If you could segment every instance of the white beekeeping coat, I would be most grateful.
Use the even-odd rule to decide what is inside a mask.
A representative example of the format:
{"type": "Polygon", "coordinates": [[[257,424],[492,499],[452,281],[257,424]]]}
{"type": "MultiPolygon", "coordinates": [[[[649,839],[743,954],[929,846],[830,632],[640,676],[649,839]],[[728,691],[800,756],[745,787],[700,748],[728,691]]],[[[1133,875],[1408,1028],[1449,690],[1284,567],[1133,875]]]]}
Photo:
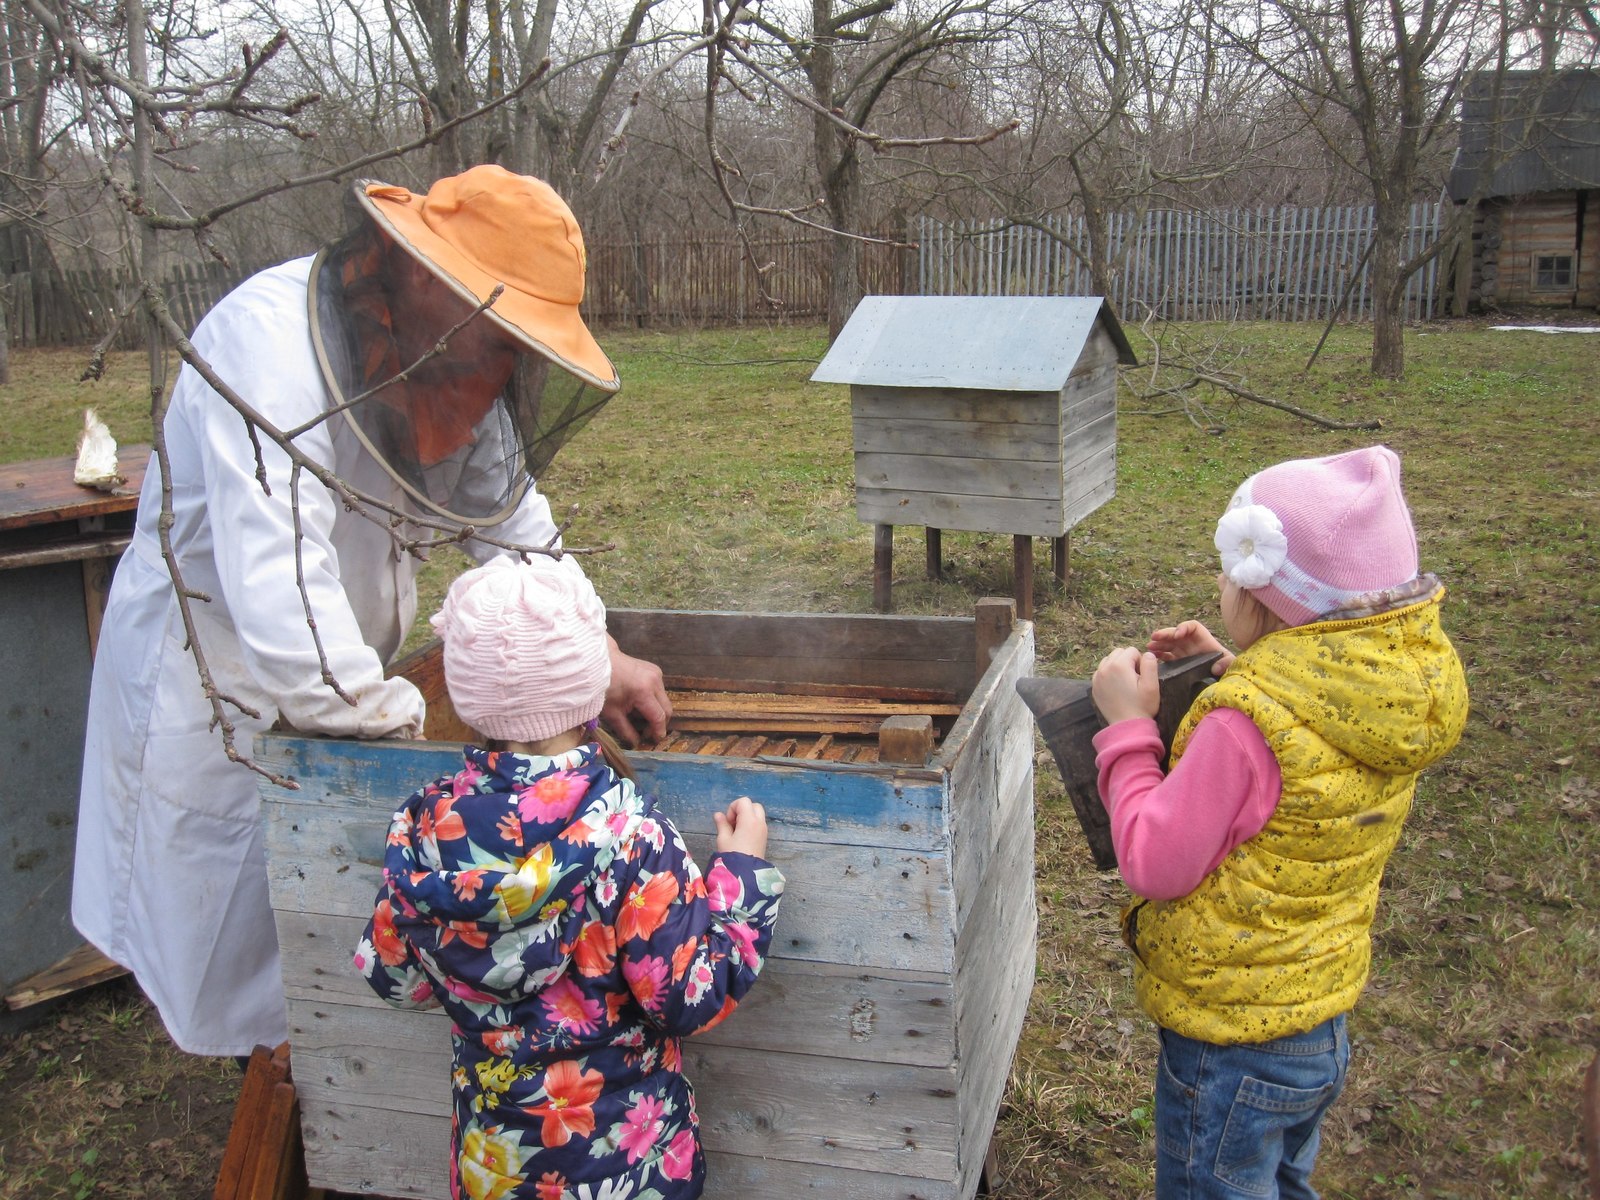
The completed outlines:
{"type": "MultiPolygon", "coordinates": [[[[158,538],[161,480],[154,460],[145,478],[133,543],[119,565],[103,618],[88,715],[72,907],[75,926],[100,950],[131,969],[180,1047],[194,1053],[240,1055],[288,1036],[274,925],[270,913],[256,774],[227,760],[196,670],[158,538]]],[[[382,677],[415,617],[417,559],[397,553],[385,529],[346,509],[314,478],[303,473],[298,487],[305,585],[332,672],[357,705],[350,707],[325,685],[297,583],[288,456],[261,437],[270,495],[257,482],[255,453],[241,417],[187,366],[178,379],[165,425],[173,479],[174,543],[185,586],[210,597],[191,606],[205,657],[219,690],[260,711],[257,719],[228,708],[241,752],[280,716],[296,729],[367,739],[420,732],[424,703],[411,683],[382,677]]],[[[310,258],[262,271],[223,300],[199,325],[192,342],[221,378],[279,428],[289,430],[325,411],[329,401],[311,346],[306,297],[310,258]]],[[[403,504],[402,493],[339,416],[297,438],[296,445],[361,491],[403,504]]],[[[557,533],[544,498],[531,489],[515,514],[494,531],[507,541],[543,545],[557,533]]]]}

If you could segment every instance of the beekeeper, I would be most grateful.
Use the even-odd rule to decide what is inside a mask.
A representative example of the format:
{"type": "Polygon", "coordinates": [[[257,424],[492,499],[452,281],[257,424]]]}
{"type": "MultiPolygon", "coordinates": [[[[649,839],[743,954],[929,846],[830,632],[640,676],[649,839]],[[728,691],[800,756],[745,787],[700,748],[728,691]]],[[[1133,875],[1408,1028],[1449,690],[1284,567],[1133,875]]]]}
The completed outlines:
{"type": "MultiPolygon", "coordinates": [[[[353,488],[406,514],[476,527],[507,543],[545,546],[558,536],[548,503],[531,482],[559,445],[619,387],[616,370],[580,320],[585,245],[570,209],[545,183],[486,165],[438,182],[424,195],[369,181],[355,185],[349,235],[317,255],[261,271],[220,302],[197,327],[192,343],[221,379],[279,431],[301,430],[293,444],[353,488]],[[504,294],[426,357],[501,282],[504,294]]],[[[164,480],[153,461],[145,480],[133,543],[120,562],[105,610],[89,705],[72,910],[75,926],[100,950],[132,971],[184,1051],[238,1056],[288,1038],[274,924],[269,906],[256,774],[228,759],[192,653],[158,530],[164,480]]],[[[274,722],[339,737],[419,737],[425,704],[411,683],[383,676],[415,617],[417,557],[399,550],[387,527],[361,516],[307,472],[292,480],[291,458],[266,436],[254,437],[237,411],[188,365],[179,373],[164,426],[171,476],[171,543],[197,639],[242,753],[274,722]],[[332,676],[354,704],[326,684],[304,603],[308,600],[332,676]]],[[[602,719],[629,745],[638,727],[661,736],[671,710],[656,666],[622,654],[612,642],[612,682],[602,719]]],[[[469,541],[480,561],[501,551],[469,541]]]]}

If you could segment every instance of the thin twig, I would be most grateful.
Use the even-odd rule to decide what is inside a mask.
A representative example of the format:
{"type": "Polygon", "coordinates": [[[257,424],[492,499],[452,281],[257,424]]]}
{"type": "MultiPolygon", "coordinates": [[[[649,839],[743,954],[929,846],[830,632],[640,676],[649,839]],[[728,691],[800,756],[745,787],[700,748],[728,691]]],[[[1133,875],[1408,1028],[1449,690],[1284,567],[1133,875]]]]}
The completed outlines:
{"type": "Polygon", "coordinates": [[[322,682],[350,707],[357,707],[358,701],[345,691],[332,673],[310,600],[305,577],[303,549],[304,535],[301,516],[299,482],[302,469],[298,463],[291,468],[290,483],[290,503],[294,535],[294,551],[296,580],[306,619],[318,657],[322,682]]]}

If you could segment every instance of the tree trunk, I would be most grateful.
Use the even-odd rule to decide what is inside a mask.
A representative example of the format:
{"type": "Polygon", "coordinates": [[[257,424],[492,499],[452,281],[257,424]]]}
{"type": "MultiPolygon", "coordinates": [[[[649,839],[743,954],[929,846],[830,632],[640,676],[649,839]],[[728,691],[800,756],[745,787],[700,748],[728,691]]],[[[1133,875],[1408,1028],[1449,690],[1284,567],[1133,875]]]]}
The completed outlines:
{"type": "Polygon", "coordinates": [[[859,242],[852,238],[834,237],[831,259],[831,273],[828,302],[828,326],[830,343],[840,333],[863,296],[859,280],[859,242]]]}
{"type": "Polygon", "coordinates": [[[1401,253],[1405,231],[1401,217],[1404,207],[1380,199],[1377,204],[1372,261],[1373,285],[1373,345],[1370,369],[1374,376],[1387,379],[1400,379],[1404,371],[1404,280],[1400,271],[1401,253]]]}
{"type": "MultiPolygon", "coordinates": [[[[858,214],[860,210],[861,170],[855,149],[836,129],[829,128],[825,135],[843,143],[832,169],[824,177],[824,194],[833,228],[850,233],[858,232],[858,214]]],[[[833,240],[828,298],[828,323],[830,340],[838,335],[862,298],[859,267],[860,242],[853,237],[835,235],[833,240]]]]}

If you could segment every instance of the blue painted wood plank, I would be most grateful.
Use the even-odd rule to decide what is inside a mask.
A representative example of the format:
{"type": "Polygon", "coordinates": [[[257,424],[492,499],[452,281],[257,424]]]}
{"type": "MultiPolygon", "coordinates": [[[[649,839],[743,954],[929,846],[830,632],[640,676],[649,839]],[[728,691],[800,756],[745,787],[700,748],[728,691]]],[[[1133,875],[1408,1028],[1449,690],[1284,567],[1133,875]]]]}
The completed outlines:
{"type": "MultiPolygon", "coordinates": [[[[712,812],[723,810],[736,796],[747,795],[763,804],[775,829],[820,841],[937,850],[948,844],[946,805],[949,776],[936,770],[898,771],[891,767],[645,753],[630,756],[644,791],[656,795],[664,809],[686,833],[713,830],[712,812]]],[[[266,768],[297,780],[299,793],[275,793],[282,799],[312,801],[350,795],[392,810],[421,785],[461,768],[460,748],[452,744],[413,741],[367,742],[269,734],[257,739],[256,755],[266,768]]]]}

